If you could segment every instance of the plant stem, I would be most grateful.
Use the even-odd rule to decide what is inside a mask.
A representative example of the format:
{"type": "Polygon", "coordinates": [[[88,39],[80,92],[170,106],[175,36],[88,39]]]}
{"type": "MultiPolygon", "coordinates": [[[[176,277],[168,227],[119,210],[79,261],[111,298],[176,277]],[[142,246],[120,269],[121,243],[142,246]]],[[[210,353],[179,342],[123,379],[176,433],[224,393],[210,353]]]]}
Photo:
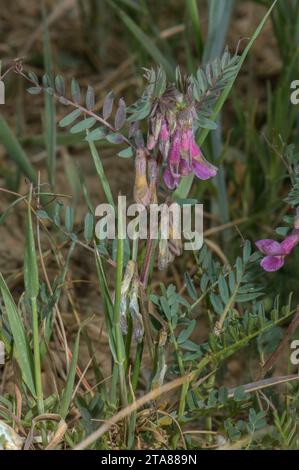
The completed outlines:
{"type": "Polygon", "coordinates": [[[105,195],[109,204],[114,208],[115,206],[113,197],[109,183],[104,171],[103,165],[96,147],[94,143],[95,142],[89,141],[89,146],[94,163],[96,170],[97,173],[101,182],[105,195]]]}
{"type": "Polygon", "coordinates": [[[113,363],[112,366],[112,372],[111,389],[110,400],[114,407],[116,408],[117,406],[117,392],[118,376],[119,376],[118,372],[118,368],[116,363],[113,363]]]}
{"type": "Polygon", "coordinates": [[[136,262],[137,262],[138,253],[138,249],[139,239],[138,237],[134,239],[132,245],[132,260],[136,262]]]}
{"type": "Polygon", "coordinates": [[[140,370],[144,344],[143,340],[141,343],[138,343],[136,353],[131,382],[132,382],[132,387],[133,391],[135,391],[137,387],[140,370]]]}
{"type": "MultiPolygon", "coordinates": [[[[133,370],[131,381],[131,384],[129,398],[129,404],[133,403],[135,399],[134,393],[137,387],[140,371],[142,359],[144,345],[144,341],[140,342],[142,343],[138,343],[136,353],[133,370]]],[[[128,436],[127,443],[128,449],[132,449],[134,445],[137,411],[133,411],[131,416],[129,420],[128,429],[128,436]]]]}
{"type": "Polygon", "coordinates": [[[117,252],[117,265],[116,269],[115,292],[114,310],[113,325],[116,347],[116,353],[119,373],[119,377],[121,393],[121,399],[124,406],[126,406],[128,401],[127,394],[127,390],[125,376],[125,366],[126,360],[124,343],[120,326],[120,315],[121,293],[121,288],[123,273],[124,251],[123,240],[121,236],[123,231],[124,224],[122,212],[118,213],[118,229],[117,252]]]}
{"type": "Polygon", "coordinates": [[[143,269],[140,278],[140,280],[144,287],[146,287],[147,286],[149,273],[152,255],[154,245],[152,239],[149,239],[149,240],[146,246],[146,251],[144,261],[143,269]]]}
{"type": "MultiPolygon", "coordinates": [[[[177,358],[179,368],[181,376],[185,376],[187,374],[186,373],[181,352],[177,342],[171,322],[169,320],[169,327],[171,338],[172,343],[173,341],[174,348],[177,358]]],[[[185,382],[182,387],[180,400],[178,416],[179,419],[183,416],[185,407],[185,401],[186,393],[188,389],[188,382],[185,382]],[[186,386],[187,384],[187,390],[185,390],[186,386]]]]}
{"type": "MultiPolygon", "coordinates": [[[[177,342],[171,322],[170,320],[168,323],[171,337],[174,347],[177,358],[179,368],[181,376],[186,376],[186,373],[183,361],[183,357],[177,342]]],[[[189,381],[187,381],[182,385],[179,404],[178,417],[178,421],[180,421],[184,414],[185,410],[186,398],[189,387],[189,381]]],[[[174,448],[177,448],[177,443],[181,433],[176,433],[174,436],[172,441],[174,448]]]]}
{"type": "MultiPolygon", "coordinates": [[[[214,388],[215,384],[216,374],[216,370],[215,372],[208,380],[208,385],[207,390],[211,390],[214,388]]],[[[206,421],[206,429],[210,431],[212,431],[213,422],[212,420],[212,416],[207,416],[206,421]]],[[[212,440],[212,435],[210,434],[208,434],[207,439],[210,444],[211,444],[212,440]]]]}
{"type": "Polygon", "coordinates": [[[224,310],[220,317],[219,321],[216,322],[214,331],[218,336],[222,330],[224,322],[230,310],[233,306],[235,302],[235,298],[238,292],[238,290],[240,286],[240,282],[237,282],[235,286],[234,290],[229,300],[229,301],[226,305],[224,310]]]}
{"type": "Polygon", "coordinates": [[[35,382],[36,388],[37,402],[39,414],[43,414],[44,412],[43,393],[42,389],[41,366],[40,356],[39,337],[38,317],[37,308],[37,304],[36,297],[31,298],[32,314],[32,324],[33,336],[34,358],[34,364],[35,382]]]}

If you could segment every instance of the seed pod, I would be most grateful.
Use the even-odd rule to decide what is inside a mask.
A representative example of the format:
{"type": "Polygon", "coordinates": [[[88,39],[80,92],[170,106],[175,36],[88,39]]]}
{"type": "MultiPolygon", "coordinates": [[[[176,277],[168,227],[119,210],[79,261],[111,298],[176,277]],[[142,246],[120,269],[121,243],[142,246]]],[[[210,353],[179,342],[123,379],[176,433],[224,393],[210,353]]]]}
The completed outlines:
{"type": "Polygon", "coordinates": [[[140,313],[138,298],[139,282],[137,279],[133,282],[133,284],[130,296],[129,310],[130,312],[133,324],[133,337],[139,344],[142,340],[144,335],[144,328],[142,316],[140,313]]]}
{"type": "Polygon", "coordinates": [[[136,265],[135,261],[131,260],[129,260],[126,267],[124,277],[122,282],[121,291],[121,295],[123,296],[127,295],[133,276],[135,271],[136,265]]]}
{"type": "Polygon", "coordinates": [[[134,261],[130,260],[127,265],[122,283],[121,290],[120,316],[120,327],[123,334],[127,334],[127,320],[126,315],[128,304],[128,296],[132,280],[135,270],[136,264],[134,261]]]}
{"type": "Polygon", "coordinates": [[[126,314],[127,308],[127,299],[126,297],[122,297],[120,303],[120,327],[122,334],[124,334],[126,335],[128,331],[128,327],[126,314]]]}
{"type": "Polygon", "coordinates": [[[164,239],[161,239],[159,242],[159,248],[158,265],[158,269],[160,270],[164,270],[168,266],[169,260],[168,240],[164,239]]]}
{"type": "Polygon", "coordinates": [[[182,241],[180,240],[169,240],[168,246],[170,254],[174,256],[172,257],[179,256],[182,254],[182,241]]]}
{"type": "Polygon", "coordinates": [[[138,148],[136,152],[135,165],[135,175],[134,196],[135,202],[147,206],[150,202],[150,192],[147,179],[147,167],[146,154],[146,150],[142,148],[138,148]]]}
{"type": "Polygon", "coordinates": [[[165,374],[167,369],[167,365],[165,359],[165,346],[167,339],[167,335],[166,330],[162,329],[159,334],[159,338],[157,348],[157,369],[154,377],[152,381],[152,389],[154,389],[163,385],[165,374]]]}

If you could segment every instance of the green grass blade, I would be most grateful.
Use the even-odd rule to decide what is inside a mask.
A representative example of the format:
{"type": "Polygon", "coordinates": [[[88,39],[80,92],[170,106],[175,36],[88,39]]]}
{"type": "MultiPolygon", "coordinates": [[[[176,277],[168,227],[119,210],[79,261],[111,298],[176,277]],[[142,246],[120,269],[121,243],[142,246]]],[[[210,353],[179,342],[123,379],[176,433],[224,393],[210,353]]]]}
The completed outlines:
{"type": "Polygon", "coordinates": [[[29,195],[27,217],[27,224],[26,237],[24,261],[24,277],[26,294],[31,303],[33,341],[34,357],[34,371],[36,392],[38,408],[40,414],[44,413],[43,396],[42,388],[41,367],[40,346],[38,313],[37,306],[37,298],[39,291],[39,280],[38,269],[32,221],[31,210],[32,187],[31,185],[29,195]]]}
{"type": "Polygon", "coordinates": [[[96,147],[93,141],[89,141],[89,146],[94,163],[96,170],[101,182],[105,195],[107,199],[108,203],[114,207],[114,202],[110,186],[107,178],[105,174],[102,162],[100,158],[96,147]]]}
{"type": "Polygon", "coordinates": [[[141,46],[142,46],[158,65],[162,65],[166,72],[169,78],[174,78],[174,68],[170,62],[166,58],[162,53],[155,43],[136,23],[132,18],[125,13],[125,11],[120,8],[111,0],[106,0],[115,10],[118,15],[128,29],[131,33],[137,40],[141,46]]]}
{"type": "Polygon", "coordinates": [[[34,183],[36,183],[37,179],[36,173],[29,160],[24,150],[21,146],[16,137],[8,125],[4,118],[0,115],[0,140],[2,144],[6,149],[10,157],[16,164],[19,170],[34,183]]]}
{"type": "Polygon", "coordinates": [[[66,385],[61,402],[60,409],[59,413],[62,418],[65,419],[68,413],[72,398],[75,380],[76,373],[76,369],[78,358],[80,339],[80,332],[78,332],[72,353],[72,358],[69,371],[66,385]]]}
{"type": "MultiPolygon", "coordinates": [[[[262,30],[273,9],[277,2],[277,0],[275,0],[265,15],[255,31],[251,39],[244,50],[240,58],[238,69],[239,72],[252,46],[262,30]]],[[[214,112],[212,114],[209,119],[215,121],[225,102],[238,75],[237,73],[233,80],[228,84],[221,94],[215,106],[214,112]]],[[[187,197],[192,185],[194,176],[195,175],[191,174],[183,178],[179,186],[174,194],[175,199],[183,199],[187,197]]],[[[209,129],[202,129],[199,137],[198,144],[202,145],[207,136],[209,132],[209,129]]]]}
{"type": "Polygon", "coordinates": [[[96,249],[95,251],[95,255],[97,272],[98,276],[100,293],[102,298],[106,323],[107,333],[108,331],[110,344],[112,355],[116,360],[116,350],[113,337],[114,333],[112,328],[113,326],[113,304],[109,290],[106,277],[105,272],[103,265],[102,260],[96,249]]]}
{"type": "Polygon", "coordinates": [[[27,222],[26,239],[24,261],[24,274],[25,288],[28,298],[35,298],[38,296],[39,288],[39,281],[37,261],[32,223],[31,208],[32,186],[30,192],[28,203],[27,218],[27,222]]]}
{"type": "Polygon", "coordinates": [[[23,380],[34,397],[36,394],[34,380],[32,360],[32,356],[24,327],[23,326],[20,314],[16,306],[6,283],[1,273],[0,274],[0,288],[5,307],[9,325],[13,338],[14,344],[13,348],[15,356],[20,368],[23,380]]]}
{"type": "MultiPolygon", "coordinates": [[[[45,112],[44,119],[45,135],[47,151],[48,174],[51,185],[54,186],[55,182],[56,156],[56,115],[55,98],[48,93],[45,93],[45,112]]],[[[45,71],[52,81],[54,80],[53,75],[53,69],[51,49],[47,18],[44,3],[42,3],[43,29],[43,50],[45,71]]]]}
{"type": "MultiPolygon", "coordinates": [[[[214,184],[217,189],[217,203],[215,200],[215,205],[217,204],[216,212],[218,212],[221,223],[223,224],[229,221],[229,205],[227,191],[225,176],[225,165],[221,162],[218,166],[218,171],[214,181],[213,180],[214,184]]],[[[221,128],[221,122],[218,118],[218,126],[214,133],[211,136],[212,150],[214,162],[217,166],[217,159],[221,156],[223,149],[222,135],[221,128]]],[[[229,233],[228,231],[224,231],[222,236],[226,237],[229,233]]]]}
{"type": "Polygon", "coordinates": [[[0,218],[0,226],[4,223],[6,219],[9,215],[14,207],[18,205],[22,200],[23,202],[24,197],[22,196],[12,202],[4,211],[1,215],[0,218]]]}
{"type": "Polygon", "coordinates": [[[202,57],[203,49],[203,41],[201,28],[200,21],[199,13],[198,9],[197,0],[186,0],[186,4],[188,15],[191,21],[195,37],[195,39],[194,37],[196,49],[198,55],[198,59],[202,57]]]}
{"type": "Polygon", "coordinates": [[[77,165],[73,158],[72,158],[67,152],[63,154],[63,161],[64,169],[68,183],[71,189],[71,192],[74,203],[73,202],[74,208],[80,199],[81,193],[81,179],[80,181],[81,175],[78,170],[79,170],[77,165]]]}
{"type": "Polygon", "coordinates": [[[207,40],[204,47],[203,62],[205,63],[218,57],[219,57],[224,47],[225,38],[230,21],[233,8],[234,4],[234,0],[226,0],[225,2],[217,0],[208,0],[208,8],[209,12],[208,17],[208,33],[207,40]]]}
{"type": "Polygon", "coordinates": [[[52,334],[53,328],[53,319],[54,311],[53,306],[58,304],[64,286],[67,273],[71,257],[72,254],[76,245],[76,241],[73,241],[66,256],[66,260],[61,273],[58,278],[58,282],[57,286],[49,303],[49,306],[45,313],[46,319],[44,329],[43,341],[40,348],[41,356],[42,361],[48,349],[49,342],[52,334]]]}
{"type": "MultiPolygon", "coordinates": [[[[207,63],[220,56],[225,46],[225,41],[232,14],[234,4],[234,0],[228,0],[225,2],[220,2],[216,0],[209,0],[208,5],[209,9],[208,24],[208,37],[204,49],[203,62],[207,63]]],[[[211,148],[213,157],[213,161],[218,167],[218,172],[213,181],[214,184],[217,189],[217,201],[213,200],[213,204],[215,208],[214,212],[219,214],[219,219],[223,224],[229,221],[229,208],[225,177],[225,169],[223,163],[218,164],[217,158],[218,159],[222,152],[222,133],[221,118],[219,114],[217,121],[217,129],[210,135],[211,139],[211,148]]],[[[222,235],[227,236],[227,231],[222,235]]]]}
{"type": "Polygon", "coordinates": [[[117,256],[116,260],[117,264],[116,268],[115,289],[113,324],[115,334],[116,350],[117,360],[119,371],[119,382],[121,394],[121,400],[123,405],[126,406],[128,401],[126,382],[125,371],[126,356],[125,355],[125,348],[120,325],[121,290],[124,261],[124,241],[121,236],[124,228],[125,222],[123,218],[122,210],[118,214],[118,228],[117,251],[117,256]]]}

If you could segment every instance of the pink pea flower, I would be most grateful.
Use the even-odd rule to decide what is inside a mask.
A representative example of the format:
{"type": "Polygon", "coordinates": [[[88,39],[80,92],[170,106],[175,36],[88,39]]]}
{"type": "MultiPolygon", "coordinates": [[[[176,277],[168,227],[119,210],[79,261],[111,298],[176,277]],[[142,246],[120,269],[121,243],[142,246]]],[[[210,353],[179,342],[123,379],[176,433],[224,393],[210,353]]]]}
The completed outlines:
{"type": "Polygon", "coordinates": [[[163,159],[163,165],[166,167],[163,174],[164,181],[167,187],[172,190],[178,186],[182,177],[193,174],[202,180],[207,180],[217,174],[217,168],[210,164],[204,157],[200,149],[196,143],[193,128],[193,124],[195,112],[194,106],[190,104],[181,109],[177,109],[174,105],[175,96],[169,101],[167,105],[167,98],[159,110],[155,108],[155,112],[150,119],[150,130],[147,141],[147,149],[151,152],[158,147],[163,159]]]}
{"type": "Polygon", "coordinates": [[[217,168],[213,165],[208,162],[204,157],[193,136],[191,146],[192,167],[194,174],[200,179],[205,180],[210,178],[216,176],[217,172],[217,168]]]}
{"type": "Polygon", "coordinates": [[[174,176],[169,168],[166,168],[163,174],[163,178],[165,183],[168,188],[172,190],[176,188],[179,184],[180,180],[180,176],[174,176]]]}
{"type": "Polygon", "coordinates": [[[167,160],[167,167],[164,172],[164,182],[169,189],[173,189],[179,185],[181,177],[189,175],[190,173],[194,173],[199,179],[204,180],[214,177],[217,173],[217,168],[209,163],[204,157],[200,149],[196,143],[192,129],[182,130],[178,128],[173,137],[167,160]]]}
{"type": "Polygon", "coordinates": [[[284,265],[285,257],[290,254],[293,249],[299,242],[299,229],[296,229],[280,243],[274,240],[270,239],[264,239],[260,240],[255,243],[260,252],[266,255],[261,261],[260,265],[265,271],[269,272],[273,272],[278,270],[284,265]]]}

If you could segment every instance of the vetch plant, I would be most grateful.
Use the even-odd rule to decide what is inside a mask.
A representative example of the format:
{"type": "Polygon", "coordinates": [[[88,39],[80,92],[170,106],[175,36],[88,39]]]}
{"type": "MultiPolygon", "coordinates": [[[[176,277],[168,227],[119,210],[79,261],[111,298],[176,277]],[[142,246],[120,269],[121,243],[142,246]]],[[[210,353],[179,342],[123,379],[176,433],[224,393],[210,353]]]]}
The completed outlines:
{"type": "MultiPolygon", "coordinates": [[[[227,448],[234,446],[253,449],[267,446],[298,448],[296,434],[298,403],[297,375],[288,371],[285,375],[272,375],[272,366],[297,326],[298,308],[288,292],[272,297],[259,267],[260,253],[253,252],[251,242],[240,237],[237,246],[221,247],[208,236],[236,226],[240,221],[221,225],[212,210],[223,163],[213,161],[208,134],[217,128],[216,121],[252,45],[275,6],[275,1],[242,53],[230,54],[227,47],[222,54],[188,74],[160,59],[155,67],[144,70],[145,85],[140,97],[130,105],[112,92],[107,93],[99,113],[94,88],[89,84],[84,90],[74,78],[68,84],[60,74],[54,76],[48,60],[46,73],[40,78],[17,59],[9,69],[25,80],[31,95],[45,94],[48,120],[46,124],[50,191],[6,129],[7,140],[16,152],[12,152],[30,181],[27,192],[12,192],[15,199],[0,220],[4,223],[12,208],[25,203],[27,220],[24,267],[15,277],[24,281],[24,292],[17,300],[11,277],[1,274],[0,337],[9,360],[15,367],[15,395],[0,396],[0,414],[10,426],[17,409],[19,432],[26,434],[24,448],[125,449],[145,448],[182,449],[227,448]],[[158,202],[170,211],[172,204],[190,208],[204,202],[205,220],[204,245],[185,252],[174,214],[168,216],[169,236],[164,237],[165,214],[159,212],[155,220],[156,237],[128,236],[126,229],[126,212],[118,202],[109,174],[105,172],[100,149],[103,145],[112,147],[117,155],[112,158],[134,159],[134,173],[130,175],[134,202],[147,217],[158,202]],[[51,122],[60,103],[67,110],[58,125],[87,146],[106,201],[98,213],[83,174],[76,173],[86,209],[81,223],[76,216],[76,205],[55,190],[54,135],[51,131],[51,122]],[[81,316],[80,305],[85,287],[77,293],[76,285],[83,282],[74,275],[74,255],[84,256],[83,275],[90,269],[97,302],[90,315],[81,316]],[[113,237],[98,237],[96,217],[109,207],[113,210],[113,237]],[[47,395],[44,377],[47,365],[50,369],[56,391],[47,395]],[[230,373],[237,356],[249,379],[230,373]],[[97,355],[102,352],[101,333],[107,341],[104,361],[97,355]],[[276,385],[288,384],[288,393],[275,394],[276,385]],[[93,324],[94,317],[102,319],[100,335],[93,324]],[[53,348],[59,351],[60,366],[53,361],[53,348]],[[64,320],[70,310],[71,328],[64,320]],[[83,361],[83,349],[88,350],[88,361],[83,361]],[[190,189],[195,175],[196,186],[190,189]],[[281,330],[289,322],[288,330],[281,330]]],[[[264,256],[261,265],[267,271],[275,271],[283,266],[286,256],[295,255],[299,237],[298,219],[288,215],[285,228],[280,226],[281,242],[266,238],[255,243],[264,256]]],[[[284,149],[292,187],[285,201],[295,209],[299,206],[298,157],[292,146],[284,149]]],[[[139,40],[147,38],[130,17],[120,10],[121,19],[139,40]]],[[[150,53],[161,59],[161,53],[155,43],[148,43],[150,53]]],[[[195,2],[188,2],[188,9],[194,12],[195,2]]],[[[98,228],[103,231],[103,219],[98,228]]]]}

